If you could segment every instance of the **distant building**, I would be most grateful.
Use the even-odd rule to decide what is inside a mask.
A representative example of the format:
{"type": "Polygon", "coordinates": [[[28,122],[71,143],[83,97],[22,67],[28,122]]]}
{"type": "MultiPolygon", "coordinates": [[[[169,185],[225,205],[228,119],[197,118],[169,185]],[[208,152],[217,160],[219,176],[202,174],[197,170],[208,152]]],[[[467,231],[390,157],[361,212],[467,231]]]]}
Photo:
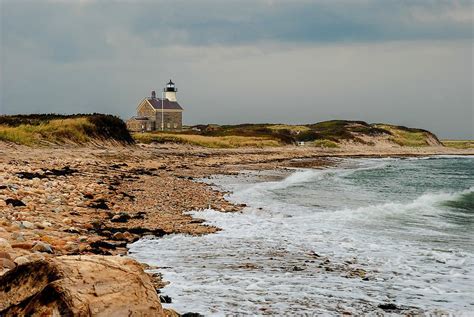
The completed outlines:
{"type": "Polygon", "coordinates": [[[137,116],[133,117],[126,122],[127,128],[131,131],[139,132],[152,131],[178,131],[182,129],[182,115],[183,109],[177,101],[177,89],[171,79],[163,90],[162,98],[157,98],[155,91],[151,91],[151,96],[143,99],[137,106],[137,116]]]}

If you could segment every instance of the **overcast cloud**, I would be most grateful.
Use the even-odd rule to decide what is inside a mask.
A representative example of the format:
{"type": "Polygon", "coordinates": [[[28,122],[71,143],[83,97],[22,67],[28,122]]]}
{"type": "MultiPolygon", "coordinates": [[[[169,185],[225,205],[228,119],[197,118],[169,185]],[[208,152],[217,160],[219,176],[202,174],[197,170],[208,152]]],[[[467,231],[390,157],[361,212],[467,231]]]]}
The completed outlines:
{"type": "Polygon", "coordinates": [[[178,85],[178,101],[185,108],[184,120],[186,124],[262,122],[308,123],[332,119],[354,119],[372,122],[386,122],[426,128],[445,138],[474,138],[473,123],[473,1],[321,0],[183,1],[40,0],[36,1],[0,0],[1,19],[0,112],[9,114],[47,112],[69,113],[100,112],[116,114],[125,119],[135,114],[136,104],[153,90],[159,91],[171,77],[178,85]]]}

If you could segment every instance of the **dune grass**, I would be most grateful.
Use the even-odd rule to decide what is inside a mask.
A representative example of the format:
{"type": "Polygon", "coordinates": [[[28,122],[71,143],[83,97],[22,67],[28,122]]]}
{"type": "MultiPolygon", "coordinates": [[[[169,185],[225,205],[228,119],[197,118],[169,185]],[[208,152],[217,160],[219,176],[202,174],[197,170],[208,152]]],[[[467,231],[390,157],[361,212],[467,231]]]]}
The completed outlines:
{"type": "Polygon", "coordinates": [[[462,149],[474,149],[474,140],[443,140],[440,142],[442,142],[444,146],[453,148],[462,149]]]}
{"type": "Polygon", "coordinates": [[[250,147],[269,147],[282,145],[279,141],[274,139],[263,137],[237,136],[207,136],[192,134],[182,134],[178,133],[174,134],[170,133],[136,133],[132,136],[137,142],[146,143],[173,143],[188,144],[211,148],[227,148],[250,147]]]}
{"type": "Polygon", "coordinates": [[[429,145],[427,141],[428,135],[429,132],[423,130],[417,129],[410,129],[408,128],[395,126],[378,124],[377,127],[389,131],[392,136],[388,139],[401,146],[416,147],[423,147],[429,145]]]}
{"type": "Polygon", "coordinates": [[[123,121],[116,117],[108,115],[93,114],[95,115],[80,115],[64,116],[58,115],[2,116],[0,122],[0,141],[4,141],[31,146],[36,145],[59,144],[82,144],[94,141],[116,141],[128,143],[132,143],[133,140],[127,130],[123,121]]]}
{"type": "Polygon", "coordinates": [[[328,148],[337,148],[340,146],[335,142],[330,140],[322,139],[321,140],[317,140],[312,143],[315,147],[328,148]]]}

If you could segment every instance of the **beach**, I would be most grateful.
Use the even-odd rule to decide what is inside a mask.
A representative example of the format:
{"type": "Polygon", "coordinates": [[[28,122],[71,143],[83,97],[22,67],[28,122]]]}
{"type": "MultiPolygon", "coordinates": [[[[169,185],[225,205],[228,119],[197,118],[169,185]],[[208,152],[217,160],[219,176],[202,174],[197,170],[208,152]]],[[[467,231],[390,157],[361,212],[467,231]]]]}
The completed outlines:
{"type": "MultiPolygon", "coordinates": [[[[297,168],[320,169],[333,166],[340,157],[405,157],[439,155],[473,155],[474,151],[449,148],[439,146],[415,148],[395,146],[378,146],[348,145],[335,149],[293,146],[261,148],[215,149],[175,144],[123,146],[101,145],[79,147],[75,146],[29,147],[0,143],[0,233],[3,270],[2,274],[33,261],[62,261],[69,256],[98,256],[110,258],[127,254],[129,245],[145,236],[161,237],[173,234],[196,235],[211,234],[221,229],[217,225],[203,224],[204,220],[199,219],[199,211],[240,212],[246,206],[244,202],[228,201],[226,197],[227,192],[212,186],[202,179],[214,175],[237,175],[242,171],[278,170],[285,175],[297,168]],[[187,211],[197,211],[192,216],[187,211]]],[[[166,283],[156,269],[149,279],[154,288],[161,289],[166,283]]],[[[266,180],[284,177],[270,173],[266,180]]],[[[81,266],[80,258],[75,265],[81,266]]],[[[143,268],[150,269],[147,265],[143,264],[143,268]]]]}

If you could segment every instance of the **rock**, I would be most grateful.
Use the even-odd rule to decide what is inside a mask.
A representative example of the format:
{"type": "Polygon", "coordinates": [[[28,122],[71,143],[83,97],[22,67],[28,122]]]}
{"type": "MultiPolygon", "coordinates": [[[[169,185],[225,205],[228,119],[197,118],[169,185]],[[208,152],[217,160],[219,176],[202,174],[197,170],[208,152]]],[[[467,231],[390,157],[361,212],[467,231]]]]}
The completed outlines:
{"type": "Polygon", "coordinates": [[[0,310],[4,316],[144,316],[165,316],[158,297],[149,277],[135,260],[126,257],[78,256],[61,256],[47,261],[43,260],[33,261],[18,266],[0,277],[0,310]]]}
{"type": "Polygon", "coordinates": [[[26,241],[26,239],[24,237],[23,233],[19,232],[13,232],[11,236],[15,241],[22,242],[26,241]]]}
{"type": "Polygon", "coordinates": [[[9,253],[2,251],[0,251],[0,258],[2,258],[12,260],[12,259],[9,253]]]}
{"type": "Polygon", "coordinates": [[[171,297],[170,297],[166,295],[160,295],[159,298],[161,303],[172,303],[172,301],[171,297]]]}
{"type": "Polygon", "coordinates": [[[61,221],[66,224],[72,224],[73,220],[72,222],[72,219],[65,217],[67,218],[65,218],[61,221]]]}
{"type": "Polygon", "coordinates": [[[5,202],[8,206],[10,204],[14,207],[19,207],[26,206],[26,205],[23,201],[16,199],[9,199],[11,198],[7,199],[6,198],[5,202]]]}
{"type": "Polygon", "coordinates": [[[33,248],[33,244],[31,243],[23,242],[25,243],[15,243],[10,246],[13,248],[17,248],[22,249],[29,250],[33,248]]]}
{"type": "Polygon", "coordinates": [[[117,215],[115,215],[111,218],[111,222],[115,222],[124,223],[128,221],[131,217],[126,213],[121,213],[117,215]]]}
{"type": "Polygon", "coordinates": [[[125,237],[123,233],[121,232],[115,232],[117,233],[113,234],[113,239],[118,240],[125,240],[125,237]]]}
{"type": "Polygon", "coordinates": [[[21,265],[30,261],[27,257],[23,256],[22,256],[15,258],[14,261],[17,265],[21,265]]]}
{"type": "Polygon", "coordinates": [[[174,310],[169,308],[165,308],[167,309],[163,309],[165,317],[180,317],[181,315],[174,310]]]}
{"type": "Polygon", "coordinates": [[[92,208],[108,210],[109,208],[104,199],[97,199],[88,206],[91,208],[92,208]]]}
{"type": "Polygon", "coordinates": [[[132,241],[134,238],[134,236],[130,233],[127,231],[126,230],[123,234],[125,240],[126,239],[128,241],[132,241]]]}
{"type": "Polygon", "coordinates": [[[391,303],[386,303],[378,305],[378,309],[379,308],[386,311],[398,310],[401,308],[398,308],[395,304],[391,303]]]}
{"type": "Polygon", "coordinates": [[[205,316],[198,313],[188,312],[183,314],[182,313],[181,317],[203,317],[205,316]]]}
{"type": "Polygon", "coordinates": [[[20,227],[22,227],[28,229],[34,229],[36,227],[35,224],[31,223],[33,222],[26,221],[22,221],[20,225],[20,227]]]}
{"type": "Polygon", "coordinates": [[[10,259],[4,258],[0,258],[0,269],[8,269],[8,270],[12,269],[16,267],[16,264],[10,259]]]}
{"type": "Polygon", "coordinates": [[[64,249],[70,253],[79,253],[79,246],[75,243],[70,241],[68,242],[67,242],[64,249]]]}
{"type": "Polygon", "coordinates": [[[45,243],[40,241],[37,241],[33,246],[32,250],[38,252],[53,253],[53,250],[50,244],[45,243]]]}
{"type": "Polygon", "coordinates": [[[304,269],[300,267],[296,266],[295,265],[292,269],[292,271],[303,271],[304,269]]]}
{"type": "Polygon", "coordinates": [[[0,250],[7,249],[11,248],[11,246],[9,242],[5,239],[4,238],[0,238],[0,250]]]}

